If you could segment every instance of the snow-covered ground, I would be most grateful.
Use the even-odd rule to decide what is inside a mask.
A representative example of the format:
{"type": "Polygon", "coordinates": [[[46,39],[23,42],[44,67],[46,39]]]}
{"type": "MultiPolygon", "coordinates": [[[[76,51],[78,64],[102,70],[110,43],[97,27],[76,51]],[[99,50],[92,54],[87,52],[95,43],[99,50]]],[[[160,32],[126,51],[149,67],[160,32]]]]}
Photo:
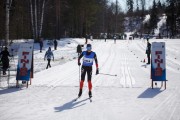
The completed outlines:
{"type": "MultiPolygon", "coordinates": [[[[5,88],[6,84],[6,81],[1,81],[0,96],[0,120],[180,120],[179,110],[180,111],[180,56],[180,40],[175,40],[151,39],[150,42],[157,41],[162,41],[166,42],[167,74],[167,89],[161,88],[160,89],[161,83],[157,83],[156,89],[151,89],[150,66],[148,66],[142,62],[146,57],[145,53],[146,43],[142,40],[135,40],[129,41],[121,40],[117,40],[115,45],[113,40],[109,40],[105,43],[104,40],[98,40],[90,41],[93,47],[93,51],[95,51],[98,57],[100,72],[101,74],[95,76],[95,65],[93,69],[92,81],[93,85],[92,96],[93,103],[88,100],[88,94],[87,81],[85,84],[82,97],[77,102],[73,101],[77,96],[79,89],[79,67],[77,64],[77,57],[76,48],[78,43],[83,44],[85,39],[65,39],[59,42],[58,50],[54,51],[55,61],[52,61],[52,67],[49,69],[45,69],[47,62],[43,60],[45,51],[49,46],[46,46],[41,54],[38,49],[38,45],[35,45],[34,57],[36,62],[34,64],[35,74],[32,80],[32,85],[28,88],[24,87],[18,88],[5,88]],[[102,75],[106,74],[117,75],[117,76],[102,75]]],[[[10,82],[11,84],[15,83],[15,79],[13,77],[10,82]]]]}

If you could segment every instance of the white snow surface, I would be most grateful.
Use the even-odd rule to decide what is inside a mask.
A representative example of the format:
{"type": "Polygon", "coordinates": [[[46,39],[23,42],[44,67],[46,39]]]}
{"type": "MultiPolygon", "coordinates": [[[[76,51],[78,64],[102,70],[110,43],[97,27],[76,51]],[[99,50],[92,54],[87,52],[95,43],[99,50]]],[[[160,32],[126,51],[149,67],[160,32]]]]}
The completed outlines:
{"type": "Polygon", "coordinates": [[[147,23],[150,19],[150,14],[146,15],[144,20],[143,23],[143,24],[147,23]]]}
{"type": "Polygon", "coordinates": [[[162,17],[160,17],[160,21],[157,23],[157,27],[154,31],[155,35],[158,35],[160,33],[160,29],[162,26],[162,25],[166,23],[166,21],[167,17],[164,13],[162,17]]]}
{"type": "MultiPolygon", "coordinates": [[[[92,102],[89,101],[88,94],[87,79],[85,82],[82,97],[76,101],[74,101],[79,91],[79,67],[77,64],[77,57],[76,48],[78,44],[84,44],[85,39],[76,39],[66,38],[58,42],[58,49],[54,51],[55,61],[52,61],[52,67],[48,69],[45,69],[47,61],[44,61],[44,55],[49,45],[44,46],[42,54],[38,49],[38,44],[35,44],[34,59],[34,66],[35,72],[34,77],[32,80],[32,84],[27,89],[24,85],[19,88],[12,87],[8,88],[5,80],[0,82],[0,120],[180,120],[179,110],[180,112],[180,73],[180,39],[176,39],[172,40],[168,39],[150,39],[150,42],[166,42],[166,48],[167,84],[167,89],[160,88],[162,83],[158,82],[154,89],[151,89],[150,66],[142,62],[145,59],[147,63],[146,53],[145,55],[146,42],[139,40],[131,40],[131,43],[126,40],[117,40],[115,45],[113,40],[109,40],[106,42],[99,40],[88,41],[92,44],[93,50],[96,52],[99,64],[100,73],[104,73],[103,74],[95,75],[95,65],[93,66],[92,85],[93,83],[92,96],[92,102]],[[113,75],[117,74],[117,76],[102,75],[109,74],[113,75]]],[[[14,77],[10,81],[11,85],[16,82],[14,77]]]]}

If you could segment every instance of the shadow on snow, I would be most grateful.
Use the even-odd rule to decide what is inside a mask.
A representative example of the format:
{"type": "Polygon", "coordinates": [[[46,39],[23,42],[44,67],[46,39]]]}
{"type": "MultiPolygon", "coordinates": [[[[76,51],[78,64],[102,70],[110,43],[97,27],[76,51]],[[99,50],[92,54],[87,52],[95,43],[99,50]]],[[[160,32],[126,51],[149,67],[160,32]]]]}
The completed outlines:
{"type": "Polygon", "coordinates": [[[77,101],[73,100],[67,103],[66,103],[63,105],[59,107],[55,107],[53,108],[57,111],[54,112],[63,112],[61,111],[72,109],[85,105],[87,103],[83,103],[82,102],[83,102],[89,99],[90,98],[86,98],[86,99],[79,101],[77,101]],[[82,103],[83,104],[79,104],[81,103],[82,103]]]}
{"type": "Polygon", "coordinates": [[[7,94],[20,91],[22,89],[16,88],[8,88],[0,90],[0,95],[5,94],[7,94]]]}
{"type": "Polygon", "coordinates": [[[149,88],[147,89],[137,97],[140,98],[152,98],[161,93],[162,92],[164,91],[159,88],[157,88],[151,89],[153,88],[149,88]]]}

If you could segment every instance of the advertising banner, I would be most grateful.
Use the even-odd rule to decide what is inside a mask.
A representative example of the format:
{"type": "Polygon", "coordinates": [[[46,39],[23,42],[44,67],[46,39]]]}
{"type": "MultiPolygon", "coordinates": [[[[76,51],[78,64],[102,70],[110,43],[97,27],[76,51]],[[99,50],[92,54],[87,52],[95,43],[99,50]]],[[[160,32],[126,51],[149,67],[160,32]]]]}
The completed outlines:
{"type": "Polygon", "coordinates": [[[152,61],[151,66],[151,77],[153,81],[166,81],[166,59],[165,55],[166,57],[165,50],[165,42],[154,42],[152,43],[151,52],[151,63],[152,61]]]}
{"type": "Polygon", "coordinates": [[[17,71],[16,80],[22,80],[29,81],[30,79],[31,72],[32,62],[33,45],[33,43],[24,43],[22,44],[21,44],[19,49],[18,56],[19,57],[18,62],[17,71]]]}

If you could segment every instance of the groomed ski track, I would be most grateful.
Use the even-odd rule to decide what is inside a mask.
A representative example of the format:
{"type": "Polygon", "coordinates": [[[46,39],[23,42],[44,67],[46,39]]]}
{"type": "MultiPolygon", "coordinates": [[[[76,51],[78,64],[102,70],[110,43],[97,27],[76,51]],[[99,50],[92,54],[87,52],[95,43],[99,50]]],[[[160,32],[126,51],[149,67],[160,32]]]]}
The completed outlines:
{"type": "MultiPolygon", "coordinates": [[[[158,83],[157,88],[153,89],[150,88],[151,84],[150,73],[150,66],[142,62],[146,57],[145,52],[146,42],[139,40],[128,41],[122,40],[117,40],[115,45],[113,40],[107,40],[107,43],[102,40],[95,40],[91,42],[94,51],[96,52],[99,64],[99,69],[101,74],[95,76],[95,66],[94,64],[92,79],[93,88],[92,93],[92,103],[88,99],[88,94],[87,79],[85,82],[82,97],[75,102],[74,100],[77,96],[79,89],[79,67],[77,64],[77,59],[72,60],[60,65],[36,73],[31,85],[27,90],[25,87],[21,88],[0,89],[0,120],[179,120],[180,102],[179,103],[180,95],[180,70],[178,70],[180,66],[180,62],[179,58],[180,52],[180,41],[173,41],[158,40],[166,42],[167,52],[167,88],[165,91],[163,86],[160,90],[161,83],[158,83]],[[118,75],[114,76],[102,75],[107,74],[118,75]],[[177,56],[179,59],[173,59],[177,56]]],[[[61,52],[59,49],[56,53],[61,52]]],[[[151,40],[152,42],[157,40],[151,40]]]]}

